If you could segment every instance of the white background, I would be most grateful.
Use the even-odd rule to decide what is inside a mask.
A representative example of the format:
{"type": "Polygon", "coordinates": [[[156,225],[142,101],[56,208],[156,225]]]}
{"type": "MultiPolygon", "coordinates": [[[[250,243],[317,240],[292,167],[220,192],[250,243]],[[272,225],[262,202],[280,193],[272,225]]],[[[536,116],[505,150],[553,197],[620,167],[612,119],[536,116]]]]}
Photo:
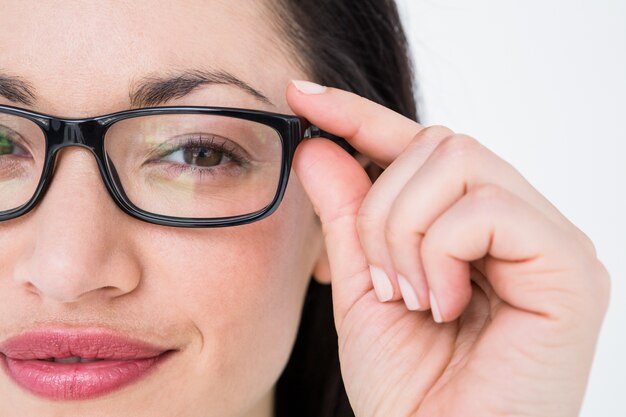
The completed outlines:
{"type": "Polygon", "coordinates": [[[568,218],[592,238],[602,261],[612,275],[612,296],[608,314],[603,327],[582,412],[583,417],[626,417],[626,222],[626,19],[626,1],[622,0],[517,0],[399,0],[399,6],[405,22],[415,58],[422,122],[426,124],[443,124],[456,131],[471,135],[513,165],[568,218]]]}

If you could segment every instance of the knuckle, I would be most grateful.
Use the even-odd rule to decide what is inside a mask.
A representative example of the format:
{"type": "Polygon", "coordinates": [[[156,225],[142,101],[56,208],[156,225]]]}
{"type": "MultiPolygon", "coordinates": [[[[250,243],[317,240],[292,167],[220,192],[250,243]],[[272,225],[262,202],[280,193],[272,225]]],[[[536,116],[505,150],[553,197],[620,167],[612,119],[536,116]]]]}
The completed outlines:
{"type": "Polygon", "coordinates": [[[601,313],[604,314],[608,308],[611,292],[611,280],[610,275],[606,267],[598,259],[595,262],[593,277],[593,285],[595,288],[595,298],[597,302],[596,305],[601,309],[601,313]]]}
{"type": "Polygon", "coordinates": [[[386,242],[390,247],[396,247],[401,246],[402,242],[406,240],[406,231],[404,227],[402,227],[402,222],[398,221],[395,216],[389,216],[385,222],[384,229],[384,234],[386,242]]]}
{"type": "Polygon", "coordinates": [[[555,308],[560,309],[553,314],[561,319],[560,320],[573,326],[579,326],[583,323],[588,323],[594,326],[601,322],[607,311],[609,305],[611,288],[611,283],[609,273],[601,262],[594,260],[593,264],[588,264],[586,269],[580,269],[586,271],[579,276],[576,284],[572,283],[562,286],[560,297],[554,300],[555,308]]]}
{"type": "Polygon", "coordinates": [[[485,159],[486,148],[475,139],[465,134],[455,134],[444,139],[436,146],[430,157],[441,162],[444,166],[448,166],[468,177],[471,177],[473,172],[477,171],[481,165],[480,161],[485,159]]]}
{"type": "Polygon", "coordinates": [[[420,249],[420,253],[423,259],[434,259],[437,254],[443,252],[446,242],[440,238],[442,237],[435,233],[430,232],[430,234],[428,229],[423,237],[420,249]]]}
{"type": "Polygon", "coordinates": [[[380,222],[379,217],[372,208],[365,204],[360,207],[357,213],[356,220],[356,227],[357,231],[360,236],[364,236],[373,234],[379,227],[380,222]]]}
{"type": "Polygon", "coordinates": [[[595,245],[589,236],[575,226],[573,238],[569,242],[574,261],[575,268],[579,271],[576,289],[584,305],[588,307],[585,311],[593,313],[596,312],[601,316],[605,314],[609,304],[611,291],[611,279],[609,271],[602,262],[598,259],[595,245]]]}
{"type": "Polygon", "coordinates": [[[576,227],[575,229],[579,238],[579,240],[582,245],[593,257],[597,257],[597,250],[595,245],[589,236],[583,232],[583,231],[576,227]]]}
{"type": "Polygon", "coordinates": [[[470,136],[463,134],[455,134],[444,139],[439,145],[436,150],[439,155],[457,161],[466,161],[476,157],[484,151],[483,145],[477,140],[470,136]]]}
{"type": "Polygon", "coordinates": [[[595,256],[591,256],[588,250],[580,244],[577,237],[570,238],[571,235],[564,234],[565,239],[560,246],[560,250],[566,257],[566,266],[557,270],[560,278],[542,282],[538,289],[543,292],[537,296],[546,298],[545,306],[550,306],[549,315],[567,326],[579,326],[583,323],[595,326],[600,322],[606,313],[610,301],[611,285],[610,274],[603,264],[595,256]]]}
{"type": "Polygon", "coordinates": [[[443,140],[447,137],[454,135],[454,132],[450,129],[444,126],[440,125],[433,125],[424,128],[418,132],[415,136],[412,141],[413,143],[417,142],[419,143],[432,140],[439,141],[443,140]]]}
{"type": "Polygon", "coordinates": [[[475,186],[467,194],[468,198],[472,199],[474,203],[475,203],[489,207],[495,207],[508,204],[510,200],[510,196],[509,192],[494,184],[486,183],[475,186]]]}

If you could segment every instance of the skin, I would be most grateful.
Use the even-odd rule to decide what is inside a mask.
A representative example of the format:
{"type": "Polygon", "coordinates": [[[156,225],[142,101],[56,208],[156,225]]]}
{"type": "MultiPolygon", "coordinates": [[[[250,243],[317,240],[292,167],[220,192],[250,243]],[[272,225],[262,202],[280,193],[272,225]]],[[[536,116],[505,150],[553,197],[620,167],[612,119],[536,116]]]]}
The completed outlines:
{"type": "Polygon", "coordinates": [[[52,323],[75,328],[98,326],[119,330],[157,344],[180,350],[171,361],[145,380],[103,398],[77,403],[47,402],[26,394],[0,373],[0,414],[4,416],[54,416],[70,414],[85,416],[271,416],[272,388],[289,356],[309,275],[333,284],[333,302],[344,383],[356,416],[574,416],[579,410],[609,292],[608,276],[588,238],[506,163],[474,139],[440,126],[427,128],[357,96],[330,88],[308,94],[289,84],[290,79],[306,77],[277,43],[258,1],[201,1],[179,8],[151,2],[97,3],[46,2],[25,8],[24,2],[4,2],[6,29],[0,36],[4,70],[29,80],[39,94],[34,110],[69,117],[91,116],[129,108],[128,85],[146,74],[202,65],[228,69],[265,93],[277,106],[272,109],[230,86],[209,86],[168,104],[231,105],[300,114],[327,131],[344,137],[367,158],[387,170],[372,184],[361,164],[330,142],[319,139],[304,142],[298,149],[287,195],[276,213],[265,220],[238,228],[193,230],[161,227],[136,220],[119,211],[105,191],[92,156],[80,149],[65,149],[59,158],[53,184],[38,208],[22,218],[0,223],[0,339],[52,323]],[[390,288],[381,281],[372,284],[370,264],[382,269],[390,279],[390,288]],[[401,292],[397,276],[403,275],[415,292],[419,311],[406,288],[401,292]]]}
{"type": "Polygon", "coordinates": [[[579,412],[599,331],[609,301],[609,274],[597,259],[594,245],[512,167],[474,139],[441,126],[425,127],[360,97],[334,89],[325,89],[321,94],[305,95],[292,86],[287,94],[292,108],[323,128],[348,139],[353,146],[386,169],[373,185],[361,167],[330,141],[309,141],[298,148],[296,171],[322,220],[333,285],[333,300],[343,378],[356,416],[576,416],[579,412]],[[372,289],[371,265],[385,270],[393,285],[389,293],[379,285],[372,289]],[[397,281],[400,276],[406,277],[417,296],[420,311],[411,311],[398,301],[403,296],[407,306],[415,307],[397,281]]]}
{"type": "MultiPolygon", "coordinates": [[[[41,205],[24,217],[0,224],[0,340],[30,329],[54,326],[112,329],[179,352],[155,374],[123,390],[101,398],[77,403],[45,402],[22,391],[2,371],[0,378],[0,416],[47,416],[70,415],[93,416],[270,416],[273,387],[288,359],[295,337],[306,287],[323,246],[320,226],[305,192],[294,175],[279,211],[266,220],[241,227],[202,229],[168,228],[139,221],[123,213],[113,202],[104,187],[93,156],[80,148],[67,148],[58,157],[54,180],[41,205]]],[[[221,68],[231,72],[265,93],[276,106],[266,105],[234,86],[206,86],[167,104],[232,106],[290,113],[284,93],[290,78],[303,77],[271,39],[277,36],[267,26],[255,24],[267,13],[254,2],[191,1],[185,9],[167,1],[155,8],[153,2],[31,2],[2,2],[6,28],[0,36],[3,72],[21,76],[36,89],[38,98],[33,110],[66,117],[94,116],[129,108],[129,84],[147,75],[160,75],[187,68],[221,68]]]]}

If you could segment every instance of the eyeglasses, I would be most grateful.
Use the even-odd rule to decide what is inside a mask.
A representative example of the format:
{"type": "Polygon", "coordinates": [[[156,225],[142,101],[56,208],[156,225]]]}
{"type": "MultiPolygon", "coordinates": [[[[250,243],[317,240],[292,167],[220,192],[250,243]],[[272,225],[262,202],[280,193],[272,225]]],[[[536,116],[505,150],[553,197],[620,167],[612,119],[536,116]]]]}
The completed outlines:
{"type": "Polygon", "coordinates": [[[95,156],[105,186],[116,203],[123,211],[140,220],[162,225],[184,227],[219,227],[245,224],[265,218],[276,210],[284,195],[296,147],[305,138],[324,137],[340,143],[344,140],[319,129],[300,117],[253,110],[217,107],[161,107],[130,110],[87,119],[61,119],[10,106],[0,106],[0,221],[16,218],[32,210],[41,199],[51,181],[57,152],[67,146],[79,146],[88,149],[95,156]]]}

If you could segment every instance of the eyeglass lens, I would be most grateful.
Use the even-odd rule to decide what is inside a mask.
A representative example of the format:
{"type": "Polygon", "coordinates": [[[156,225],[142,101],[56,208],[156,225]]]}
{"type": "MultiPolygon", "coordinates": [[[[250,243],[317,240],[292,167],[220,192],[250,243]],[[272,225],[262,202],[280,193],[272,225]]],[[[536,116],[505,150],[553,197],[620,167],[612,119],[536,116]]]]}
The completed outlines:
{"type": "Polygon", "coordinates": [[[40,180],[44,165],[45,155],[45,139],[44,134],[40,128],[30,120],[17,116],[0,113],[0,212],[15,209],[27,203],[32,197],[40,180]]]}
{"type": "MultiPolygon", "coordinates": [[[[201,114],[163,114],[129,118],[116,122],[107,130],[104,141],[107,168],[128,200],[138,208],[153,214],[184,218],[219,218],[251,214],[268,206],[276,196],[280,181],[282,162],[282,141],[277,131],[266,125],[238,118],[201,114]]],[[[45,148],[44,134],[32,121],[13,115],[0,115],[0,211],[15,209],[32,198],[43,171],[45,148]]]]}

